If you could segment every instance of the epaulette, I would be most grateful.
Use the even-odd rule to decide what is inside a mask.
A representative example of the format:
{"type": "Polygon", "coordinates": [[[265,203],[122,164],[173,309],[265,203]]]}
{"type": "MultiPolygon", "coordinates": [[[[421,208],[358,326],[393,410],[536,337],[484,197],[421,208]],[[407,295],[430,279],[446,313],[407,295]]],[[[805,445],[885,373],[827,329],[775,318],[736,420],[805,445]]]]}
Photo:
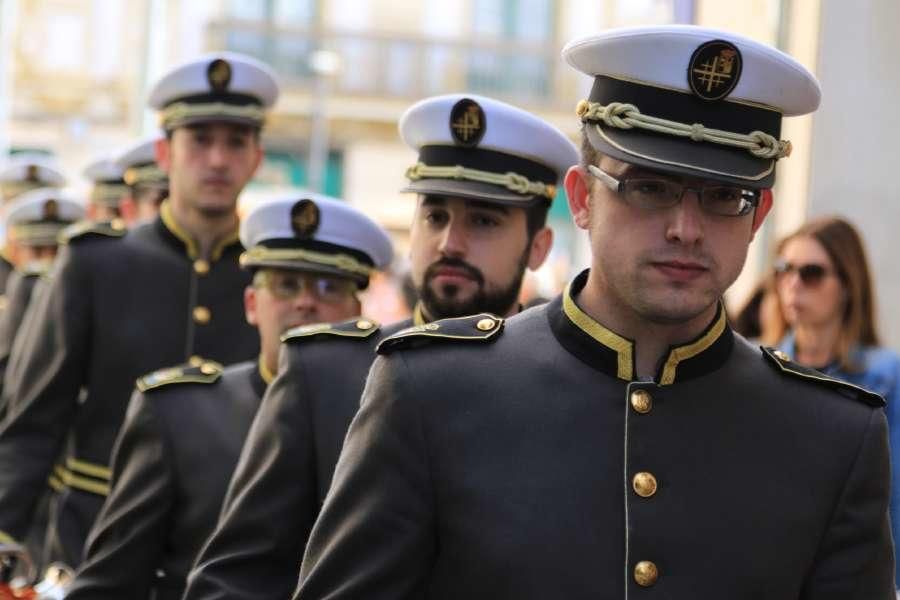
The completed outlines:
{"type": "Polygon", "coordinates": [[[145,392],[167,385],[185,383],[213,384],[221,377],[224,369],[222,365],[213,361],[204,361],[198,366],[185,365],[181,366],[161,369],[139,378],[136,383],[138,391],[145,392]]]}
{"type": "Polygon", "coordinates": [[[380,327],[378,323],[368,318],[360,317],[337,323],[322,323],[299,326],[288,330],[281,337],[282,342],[299,340],[320,339],[331,336],[360,339],[366,339],[378,332],[380,327]]]}
{"type": "Polygon", "coordinates": [[[86,220],[79,221],[63,229],[58,236],[58,242],[61,244],[66,244],[73,240],[90,236],[122,237],[126,234],[127,229],[121,220],[115,219],[112,221],[99,223],[86,220]]]}
{"type": "Polygon", "coordinates": [[[878,394],[844,381],[830,377],[814,369],[800,365],[791,361],[789,356],[782,351],[762,346],[763,354],[771,364],[782,372],[829,388],[849,391],[854,397],[870,406],[880,408],[886,405],[885,400],[878,394]]]}
{"type": "Polygon", "coordinates": [[[398,349],[414,347],[437,341],[449,340],[454,341],[487,342],[494,340],[501,333],[505,320],[488,313],[481,313],[464,317],[444,319],[403,329],[395,334],[386,338],[379,343],[376,350],[379,354],[389,354],[398,349]]]}

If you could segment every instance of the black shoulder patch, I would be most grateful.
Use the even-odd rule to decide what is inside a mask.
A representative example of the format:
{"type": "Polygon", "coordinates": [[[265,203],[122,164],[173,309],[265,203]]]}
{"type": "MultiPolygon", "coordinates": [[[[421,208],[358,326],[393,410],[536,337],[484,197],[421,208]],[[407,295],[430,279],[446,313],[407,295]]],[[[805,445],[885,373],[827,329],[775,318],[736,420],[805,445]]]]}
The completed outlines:
{"type": "Polygon", "coordinates": [[[87,220],[82,220],[71,225],[62,230],[58,237],[59,244],[66,244],[74,240],[93,236],[120,237],[126,235],[127,229],[121,221],[116,220],[109,222],[98,223],[87,220]]]}
{"type": "Polygon", "coordinates": [[[770,364],[782,372],[829,388],[849,391],[859,400],[873,407],[883,407],[887,404],[880,395],[850,383],[833,378],[813,369],[792,362],[785,352],[761,346],[764,355],[770,364]]]}
{"type": "Polygon", "coordinates": [[[323,323],[300,326],[286,331],[281,337],[282,342],[317,339],[326,339],[330,336],[360,339],[366,339],[378,332],[381,326],[375,321],[364,317],[360,317],[337,323],[323,323]]]}
{"type": "Polygon", "coordinates": [[[185,365],[181,366],[161,369],[144,376],[138,379],[136,384],[138,391],[145,392],[172,384],[188,383],[211,384],[216,382],[221,376],[224,369],[222,365],[213,361],[204,361],[198,366],[185,365]]]}
{"type": "Polygon", "coordinates": [[[404,329],[386,338],[380,342],[376,349],[379,354],[389,354],[395,350],[415,347],[438,341],[463,341],[486,342],[494,340],[502,331],[505,320],[488,313],[481,313],[465,317],[444,319],[433,322],[404,329]]]}

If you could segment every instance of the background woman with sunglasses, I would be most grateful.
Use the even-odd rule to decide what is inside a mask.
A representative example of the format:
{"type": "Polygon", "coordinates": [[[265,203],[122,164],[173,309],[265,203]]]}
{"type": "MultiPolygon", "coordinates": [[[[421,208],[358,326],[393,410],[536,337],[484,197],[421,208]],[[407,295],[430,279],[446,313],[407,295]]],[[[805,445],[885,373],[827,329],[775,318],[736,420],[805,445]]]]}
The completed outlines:
{"type": "Polygon", "coordinates": [[[875,296],[865,251],[859,233],[849,222],[837,217],[826,217],[809,222],[778,244],[771,290],[776,293],[780,310],[767,312],[762,323],[763,343],[777,347],[798,363],[879,393],[885,398],[891,439],[893,470],[891,514],[894,540],[900,539],[900,412],[895,405],[900,399],[900,356],[880,345],[875,318],[875,296]]]}
{"type": "Polygon", "coordinates": [[[893,352],[880,346],[875,319],[875,296],[865,251],[857,230],[847,221],[837,217],[826,217],[809,222],[779,243],[774,268],[774,287],[780,309],[765,317],[763,325],[763,341],[770,345],[776,345],[796,362],[869,389],[883,395],[888,402],[900,399],[900,358],[893,352]]]}

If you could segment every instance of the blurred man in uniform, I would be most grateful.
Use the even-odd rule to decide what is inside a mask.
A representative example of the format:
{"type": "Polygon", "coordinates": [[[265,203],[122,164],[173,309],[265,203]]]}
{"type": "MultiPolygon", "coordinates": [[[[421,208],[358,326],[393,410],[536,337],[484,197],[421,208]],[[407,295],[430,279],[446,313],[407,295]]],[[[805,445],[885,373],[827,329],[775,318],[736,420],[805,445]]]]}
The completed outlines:
{"type": "MultiPolygon", "coordinates": [[[[49,157],[37,154],[23,153],[10,158],[6,164],[0,166],[0,215],[5,223],[5,215],[6,205],[22,193],[41,188],[48,187],[54,188],[64,186],[65,178],[49,157]]],[[[9,257],[9,250],[2,231],[0,237],[3,241],[0,250],[0,309],[6,306],[5,292],[8,278],[15,268],[9,257]]]]}
{"type": "Polygon", "coordinates": [[[338,200],[316,196],[257,203],[241,221],[241,241],[248,250],[241,263],[253,273],[253,283],[243,292],[247,320],[260,331],[262,351],[258,360],[248,361],[223,369],[213,362],[158,371],[140,379],[114,450],[112,488],[90,536],[86,556],[67,599],[134,598],[181,599],[187,574],[201,545],[213,529],[229,481],[247,431],[264,392],[276,371],[280,336],[289,328],[324,322],[343,321],[361,313],[357,292],[368,285],[369,273],[389,265],[392,254],[390,239],[384,230],[359,211],[338,200]]]}
{"type": "MultiPolygon", "coordinates": [[[[68,227],[84,218],[86,211],[82,204],[62,194],[58,188],[41,188],[21,194],[6,207],[7,243],[12,261],[16,268],[7,281],[7,307],[0,317],[0,393],[3,388],[3,377],[16,336],[23,322],[36,284],[48,272],[56,255],[59,235],[68,227]]],[[[0,395],[0,415],[5,413],[0,395]]]]}
{"type": "Polygon", "coordinates": [[[5,395],[9,413],[0,427],[0,540],[18,539],[28,528],[36,498],[43,492],[50,476],[61,485],[51,517],[47,559],[59,559],[75,567],[80,562],[84,540],[109,490],[109,457],[136,378],[166,365],[213,360],[228,364],[258,356],[259,335],[245,320],[241,295],[251,276],[237,264],[242,250],[237,233],[236,199],[262,159],[260,136],[266,109],[274,103],[278,92],[274,77],[266,65],[240,55],[219,52],[188,63],[168,72],[153,88],[149,103],[159,111],[166,138],[156,144],[158,163],[169,174],[171,194],[156,220],[133,229],[94,231],[70,239],[55,261],[48,284],[28,314],[35,325],[7,368],[5,395]]]}
{"type": "Polygon", "coordinates": [[[552,231],[545,226],[547,212],[562,176],[578,160],[577,149],[560,131],[533,115],[502,102],[477,96],[452,95],[426,99],[410,108],[400,121],[400,133],[406,143],[418,152],[418,160],[407,172],[409,184],[404,191],[418,194],[418,203],[411,229],[411,259],[414,282],[421,299],[414,312],[414,320],[386,326],[359,328],[355,321],[331,327],[296,331],[286,337],[279,375],[264,399],[229,489],[219,527],[198,560],[186,598],[285,598],[294,589],[305,543],[327,491],[346,430],[359,405],[360,394],[379,339],[412,325],[441,336],[430,320],[482,312],[508,315],[519,311],[518,296],[524,271],[540,267],[552,245],[552,231]]]}
{"type": "Polygon", "coordinates": [[[155,148],[162,135],[154,134],[142,139],[124,149],[116,158],[116,164],[123,172],[123,178],[129,190],[128,196],[123,203],[123,216],[128,226],[153,221],[158,214],[162,202],[168,197],[169,189],[168,175],[156,162],[155,148]]]}
{"type": "Polygon", "coordinates": [[[129,189],[123,178],[123,170],[116,165],[114,159],[108,156],[103,156],[96,159],[86,166],[83,172],[84,177],[92,183],[88,199],[88,217],[93,223],[114,224],[124,226],[122,204],[129,196],[129,189]]]}
{"type": "Polygon", "coordinates": [[[813,112],[821,97],[816,79],[797,62],[775,49],[726,32],[686,26],[613,30],[568,44],[563,53],[570,65],[595,78],[590,95],[578,108],[585,136],[582,164],[567,173],[566,189],[575,224],[589,233],[592,262],[556,300],[501,322],[483,336],[480,317],[436,323],[444,338],[413,331],[384,339],[370,373],[360,410],[350,427],[329,494],[308,543],[296,597],[303,599],[599,599],[894,599],[893,556],[888,518],[889,460],[883,402],[878,396],[794,365],[770,350],[756,348],[729,328],[720,298],[742,269],[749,243],[771,207],[776,161],[790,154],[790,143],[780,139],[781,117],[813,112]]]}

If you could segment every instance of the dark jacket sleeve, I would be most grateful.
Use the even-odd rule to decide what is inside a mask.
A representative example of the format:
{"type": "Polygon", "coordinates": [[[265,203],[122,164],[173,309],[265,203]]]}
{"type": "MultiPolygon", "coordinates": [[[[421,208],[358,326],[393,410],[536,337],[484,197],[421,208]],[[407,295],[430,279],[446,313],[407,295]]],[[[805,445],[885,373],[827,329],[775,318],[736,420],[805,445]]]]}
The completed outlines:
{"type": "Polygon", "coordinates": [[[883,411],[877,408],[872,410],[870,419],[853,466],[848,476],[826,532],[820,543],[818,554],[800,597],[804,600],[895,600],[894,557],[888,513],[890,470],[890,455],[888,445],[887,422],[883,411]]]}
{"type": "Polygon", "coordinates": [[[250,430],[228,490],[217,527],[201,552],[189,577],[185,599],[241,598],[245,600],[254,599],[288,598],[296,586],[304,546],[317,513],[315,464],[309,408],[303,391],[305,379],[301,363],[289,358],[290,348],[282,346],[279,374],[267,389],[250,430]]]}
{"type": "Polygon", "coordinates": [[[72,587],[66,596],[67,600],[88,599],[149,599],[169,528],[168,519],[175,502],[175,471],[166,435],[155,409],[154,400],[136,392],[129,405],[126,418],[115,445],[112,460],[112,488],[88,537],[85,560],[80,567],[72,587]]]}
{"type": "Polygon", "coordinates": [[[424,588],[435,553],[434,502],[428,463],[428,452],[420,405],[426,398],[417,396],[401,354],[375,360],[367,381],[361,408],[351,426],[336,469],[332,485],[308,543],[301,570],[300,585],[294,597],[302,600],[356,598],[393,600],[425,597],[424,588]]]}
{"type": "Polygon", "coordinates": [[[49,288],[36,295],[33,310],[28,311],[28,338],[17,344],[7,367],[3,395],[7,413],[0,428],[0,534],[20,539],[28,529],[34,508],[47,486],[47,479],[57,458],[76,409],[78,393],[84,378],[85,360],[89,350],[89,333],[91,325],[89,267],[73,259],[70,247],[63,247],[50,276],[49,288]]]}

